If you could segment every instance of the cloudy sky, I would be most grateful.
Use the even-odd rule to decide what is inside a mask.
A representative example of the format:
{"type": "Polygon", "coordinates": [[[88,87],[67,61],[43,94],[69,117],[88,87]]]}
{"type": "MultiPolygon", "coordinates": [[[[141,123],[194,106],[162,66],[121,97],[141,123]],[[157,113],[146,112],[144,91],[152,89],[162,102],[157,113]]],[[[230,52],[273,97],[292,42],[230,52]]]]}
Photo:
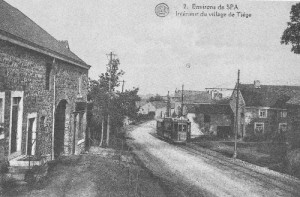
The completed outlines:
{"type": "Polygon", "coordinates": [[[97,79],[99,74],[105,71],[105,67],[108,61],[106,54],[112,51],[116,53],[121,63],[120,67],[125,71],[125,88],[139,87],[142,94],[151,93],[167,94],[168,90],[172,92],[184,83],[185,89],[202,90],[207,87],[233,87],[237,74],[237,69],[241,69],[241,83],[251,83],[255,80],[260,80],[262,84],[300,85],[300,55],[295,55],[290,50],[291,46],[280,45],[280,38],[288,23],[291,6],[296,2],[287,2],[231,1],[238,6],[238,10],[231,10],[231,12],[243,12],[251,14],[250,18],[234,17],[184,17],[176,16],[176,12],[204,12],[209,13],[215,11],[229,13],[225,6],[229,1],[204,1],[200,0],[194,1],[189,0],[179,1],[163,0],[169,7],[170,13],[165,17],[158,17],[155,13],[155,6],[163,1],[159,0],[146,1],[142,0],[112,0],[108,1],[90,0],[6,0],[12,5],[20,10],[52,35],[59,40],[68,40],[72,51],[76,53],[79,57],[92,66],[89,74],[91,78],[97,79]],[[192,4],[215,6],[222,4],[226,8],[223,10],[192,10],[192,4]],[[188,10],[183,10],[183,4],[188,6],[188,10]],[[190,69],[185,64],[191,64],[190,69]]]}

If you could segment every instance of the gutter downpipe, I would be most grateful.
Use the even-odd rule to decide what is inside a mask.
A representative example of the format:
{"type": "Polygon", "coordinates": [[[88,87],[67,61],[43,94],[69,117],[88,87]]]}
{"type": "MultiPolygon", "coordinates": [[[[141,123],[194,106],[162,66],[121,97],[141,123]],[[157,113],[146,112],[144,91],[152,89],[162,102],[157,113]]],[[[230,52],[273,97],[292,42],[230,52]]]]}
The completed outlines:
{"type": "Polygon", "coordinates": [[[52,160],[56,159],[54,157],[54,141],[55,125],[55,111],[56,101],[55,103],[56,99],[56,81],[55,66],[54,68],[55,62],[55,57],[53,60],[53,65],[52,63],[53,67],[53,110],[52,119],[53,117],[52,122],[52,145],[51,160],[52,160]]]}

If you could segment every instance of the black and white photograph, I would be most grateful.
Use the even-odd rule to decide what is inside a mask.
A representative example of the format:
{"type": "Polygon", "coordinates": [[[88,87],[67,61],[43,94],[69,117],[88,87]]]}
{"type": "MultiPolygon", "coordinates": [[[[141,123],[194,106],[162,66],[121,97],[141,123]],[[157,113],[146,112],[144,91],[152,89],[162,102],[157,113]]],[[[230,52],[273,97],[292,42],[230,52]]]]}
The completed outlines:
{"type": "Polygon", "coordinates": [[[13,197],[168,197],[300,197],[300,1],[216,0],[67,0],[0,0],[0,196],[13,197]]]}

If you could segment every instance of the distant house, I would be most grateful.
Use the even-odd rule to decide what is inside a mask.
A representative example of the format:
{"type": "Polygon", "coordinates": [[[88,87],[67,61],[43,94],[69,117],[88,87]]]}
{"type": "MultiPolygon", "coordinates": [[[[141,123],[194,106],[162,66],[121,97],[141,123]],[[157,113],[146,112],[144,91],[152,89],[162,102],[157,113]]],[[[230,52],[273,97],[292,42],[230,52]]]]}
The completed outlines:
{"type": "Polygon", "coordinates": [[[233,136],[233,113],[231,109],[229,104],[229,100],[226,99],[226,105],[223,101],[223,104],[212,101],[211,103],[207,104],[186,104],[188,113],[187,116],[192,122],[192,123],[196,123],[202,134],[210,134],[226,138],[232,136],[233,136]]]}
{"type": "Polygon", "coordinates": [[[191,122],[192,131],[192,135],[196,135],[209,134],[217,135],[221,137],[227,137],[232,135],[233,131],[233,113],[230,107],[228,99],[222,99],[222,95],[216,92],[203,91],[199,91],[183,90],[183,103],[182,101],[182,91],[180,90],[175,92],[173,97],[173,101],[175,104],[175,110],[177,115],[180,115],[181,111],[181,105],[183,104],[183,113],[191,122]]]}
{"type": "MultiPolygon", "coordinates": [[[[286,132],[287,128],[287,102],[296,95],[297,95],[300,90],[300,86],[287,86],[265,85],[261,85],[259,81],[254,81],[254,84],[240,84],[239,105],[239,112],[238,116],[239,122],[239,130],[238,132],[241,137],[257,137],[263,139],[269,139],[273,136],[278,132],[286,132]]],[[[236,117],[236,100],[237,94],[234,90],[231,100],[230,104],[232,109],[234,113],[234,117],[236,117]]]]}
{"type": "Polygon", "coordinates": [[[89,66],[69,49],[66,41],[61,42],[56,39],[17,9],[13,7],[4,1],[0,0],[0,116],[0,141],[1,145],[4,149],[4,154],[9,160],[16,159],[22,159],[27,155],[31,155],[39,158],[54,159],[63,154],[73,154],[80,153],[81,149],[80,145],[84,144],[86,127],[86,108],[89,66]]]}
{"type": "MultiPolygon", "coordinates": [[[[159,118],[168,117],[167,108],[167,102],[165,101],[154,101],[152,102],[151,102],[155,109],[155,118],[159,118]]],[[[175,107],[174,103],[170,103],[170,117],[174,111],[174,107],[175,107]]]]}
{"type": "Polygon", "coordinates": [[[137,113],[142,114],[149,114],[151,112],[155,112],[155,110],[156,110],[154,106],[151,102],[143,101],[139,101],[138,100],[137,105],[139,108],[139,112],[137,113]]]}
{"type": "Polygon", "coordinates": [[[208,104],[212,102],[212,98],[210,93],[206,91],[201,91],[187,90],[183,90],[183,93],[182,90],[175,90],[174,96],[172,96],[172,103],[174,103],[175,107],[174,105],[176,115],[180,115],[181,111],[181,105],[183,104],[183,110],[185,113],[186,109],[185,104],[208,104]],[[182,99],[183,97],[183,101],[182,99]]]}

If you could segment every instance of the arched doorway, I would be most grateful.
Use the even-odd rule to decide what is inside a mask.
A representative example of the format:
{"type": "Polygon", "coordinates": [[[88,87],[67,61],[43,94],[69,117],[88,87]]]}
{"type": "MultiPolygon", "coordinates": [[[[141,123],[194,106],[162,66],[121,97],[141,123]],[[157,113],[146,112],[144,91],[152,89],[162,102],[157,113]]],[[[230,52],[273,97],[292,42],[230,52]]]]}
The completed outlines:
{"type": "Polygon", "coordinates": [[[61,100],[56,108],[55,114],[55,118],[54,137],[54,157],[55,159],[59,156],[64,152],[64,143],[65,125],[66,113],[66,109],[67,101],[65,100],[61,100]]]}

